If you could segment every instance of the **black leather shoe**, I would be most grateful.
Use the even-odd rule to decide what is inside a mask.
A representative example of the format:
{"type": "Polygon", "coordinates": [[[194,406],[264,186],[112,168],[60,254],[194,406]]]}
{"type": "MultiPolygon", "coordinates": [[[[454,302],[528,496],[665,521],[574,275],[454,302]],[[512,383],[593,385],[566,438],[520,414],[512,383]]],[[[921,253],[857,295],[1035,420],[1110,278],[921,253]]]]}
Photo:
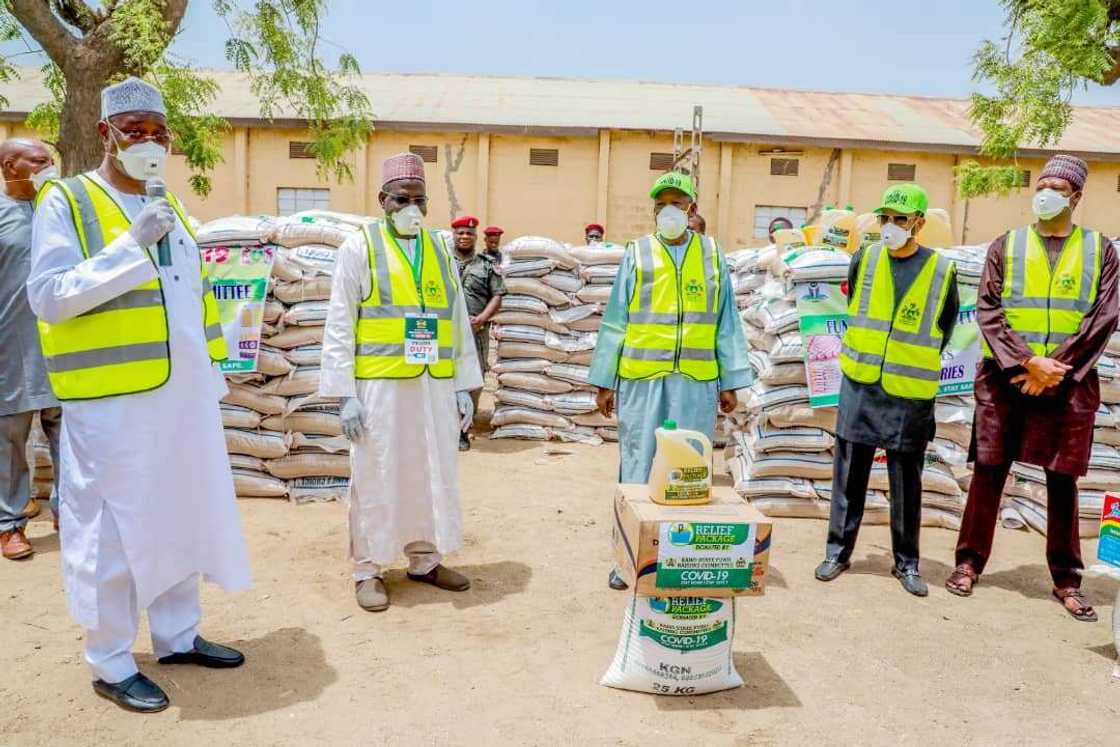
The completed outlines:
{"type": "Polygon", "coordinates": [[[171,704],[166,694],[159,686],[140,672],[118,683],[112,684],[99,679],[92,683],[94,691],[100,696],[112,701],[125,710],[142,713],[153,713],[165,710],[171,704]]]}
{"type": "Polygon", "coordinates": [[[245,660],[244,655],[232,648],[207,641],[200,636],[196,636],[193,649],[189,652],[175,653],[158,659],[159,664],[191,664],[211,668],[233,668],[241,666],[245,660]]]}
{"type": "Polygon", "coordinates": [[[899,580],[904,589],[911,594],[920,597],[924,597],[928,596],[928,587],[926,583],[920,576],[916,569],[904,569],[892,568],[892,575],[899,580]]]}
{"type": "Polygon", "coordinates": [[[822,582],[828,582],[834,580],[850,568],[850,563],[826,559],[819,564],[815,571],[815,577],[822,582]]]}
{"type": "Polygon", "coordinates": [[[470,440],[468,434],[464,433],[460,433],[459,451],[463,452],[471,450],[471,445],[470,440]]]}
{"type": "Polygon", "coordinates": [[[616,570],[612,570],[609,575],[608,584],[611,589],[618,591],[626,590],[629,588],[626,582],[616,570]]]}

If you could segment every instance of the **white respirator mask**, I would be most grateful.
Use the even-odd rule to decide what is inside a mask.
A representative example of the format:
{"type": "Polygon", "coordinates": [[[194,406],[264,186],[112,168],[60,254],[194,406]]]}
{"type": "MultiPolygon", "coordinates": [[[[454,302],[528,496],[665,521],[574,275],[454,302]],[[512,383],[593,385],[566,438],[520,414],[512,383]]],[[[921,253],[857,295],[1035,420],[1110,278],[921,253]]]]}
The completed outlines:
{"type": "Polygon", "coordinates": [[[880,228],[880,234],[882,242],[891,250],[897,250],[905,246],[910,239],[912,234],[911,231],[901,228],[892,222],[884,224],[880,228]]]}
{"type": "Polygon", "coordinates": [[[394,227],[398,235],[403,236],[414,236],[418,234],[423,224],[423,214],[419,207],[415,205],[408,205],[408,206],[391,214],[391,218],[394,227]]]}
{"type": "MultiPolygon", "coordinates": [[[[126,175],[138,181],[145,181],[152,178],[163,178],[168,154],[167,148],[153,141],[148,141],[123,148],[118,140],[116,144],[117,150],[116,157],[126,175]]],[[[110,124],[110,128],[117,132],[121,132],[110,124]]]]}
{"type": "Polygon", "coordinates": [[[52,164],[37,172],[30,175],[29,180],[32,184],[36,192],[40,191],[48,181],[59,178],[60,174],[58,167],[52,164]]]}
{"type": "Polygon", "coordinates": [[[673,205],[667,205],[658,212],[656,219],[656,225],[660,236],[671,241],[678,239],[684,234],[688,225],[688,213],[673,205]]]}
{"type": "Polygon", "coordinates": [[[1070,204],[1070,198],[1052,189],[1047,188],[1036,192],[1032,200],[1032,208],[1035,216],[1043,220],[1049,220],[1061,214],[1070,204]]]}

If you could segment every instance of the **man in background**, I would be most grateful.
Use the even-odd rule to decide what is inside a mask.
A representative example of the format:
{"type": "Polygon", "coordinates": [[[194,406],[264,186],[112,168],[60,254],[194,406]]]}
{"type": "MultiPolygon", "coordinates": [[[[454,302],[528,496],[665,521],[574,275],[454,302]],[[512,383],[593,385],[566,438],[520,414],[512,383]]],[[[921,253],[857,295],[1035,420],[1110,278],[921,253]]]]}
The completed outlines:
{"type": "Polygon", "coordinates": [[[493,261],[496,266],[500,266],[502,257],[500,247],[501,241],[504,231],[500,227],[494,226],[488,226],[484,231],[484,253],[493,261]]]}
{"type": "Polygon", "coordinates": [[[602,244],[605,240],[605,230],[602,225],[595,223],[590,223],[585,228],[585,240],[588,245],[595,245],[602,244]]]}
{"type": "Polygon", "coordinates": [[[689,217],[689,229],[692,231],[701,235],[706,235],[706,220],[697,212],[693,212],[689,217]]]}
{"type": "Polygon", "coordinates": [[[31,498],[31,474],[26,458],[26,447],[34,416],[38,412],[49,443],[55,478],[50,500],[57,530],[57,488],[61,410],[48,382],[34,314],[31,309],[25,286],[30,271],[31,235],[34,199],[40,187],[59,175],[51,153],[41,141],[18,138],[0,144],[0,166],[4,180],[4,193],[0,197],[0,333],[4,340],[4,353],[0,357],[0,380],[6,384],[0,388],[0,549],[4,558],[12,560],[30,557],[34,550],[24,531],[29,518],[38,513],[38,505],[31,498]]]}
{"type": "Polygon", "coordinates": [[[780,230],[792,229],[793,225],[791,221],[784,217],[777,217],[772,220],[768,227],[768,236],[770,243],[775,243],[775,233],[780,230]]]}

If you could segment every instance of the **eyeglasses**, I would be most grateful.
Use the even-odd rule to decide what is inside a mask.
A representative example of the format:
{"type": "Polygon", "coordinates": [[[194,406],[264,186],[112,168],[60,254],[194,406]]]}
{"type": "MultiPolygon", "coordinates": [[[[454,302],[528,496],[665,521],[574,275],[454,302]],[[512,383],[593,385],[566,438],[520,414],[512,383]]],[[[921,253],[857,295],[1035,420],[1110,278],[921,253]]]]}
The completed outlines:
{"type": "Polygon", "coordinates": [[[150,133],[143,130],[133,128],[122,130],[114,127],[115,130],[131,143],[137,143],[149,141],[157,143],[166,147],[171,143],[172,137],[170,132],[166,130],[150,133]]]}
{"type": "Polygon", "coordinates": [[[397,205],[404,207],[410,205],[414,205],[421,208],[425,208],[428,204],[429,200],[426,196],[409,197],[408,195],[391,193],[387,195],[387,199],[397,205]]]}
{"type": "Polygon", "coordinates": [[[888,216],[890,215],[879,214],[878,219],[880,225],[885,225],[889,222],[893,222],[897,226],[905,228],[913,216],[902,215],[888,216]]]}

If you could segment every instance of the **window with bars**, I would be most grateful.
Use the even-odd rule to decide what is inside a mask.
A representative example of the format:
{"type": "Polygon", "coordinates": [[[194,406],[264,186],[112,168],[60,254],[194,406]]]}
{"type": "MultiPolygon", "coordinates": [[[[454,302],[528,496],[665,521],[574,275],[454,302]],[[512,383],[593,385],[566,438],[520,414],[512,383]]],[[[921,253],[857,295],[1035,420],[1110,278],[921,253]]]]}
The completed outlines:
{"type": "Polygon", "coordinates": [[[277,191],[277,215],[285,216],[304,211],[316,209],[321,210],[329,209],[330,190],[326,188],[289,188],[279,187],[277,191]]]}
{"type": "Polygon", "coordinates": [[[769,236],[768,229],[770,224],[774,219],[779,217],[788,219],[795,228],[804,224],[808,217],[808,209],[803,207],[757,205],[755,210],[753,235],[755,239],[767,240],[769,236]]]}
{"type": "Polygon", "coordinates": [[[316,158],[310,149],[312,143],[303,141],[289,141],[289,159],[311,159],[316,158]]]}
{"type": "Polygon", "coordinates": [[[529,165],[554,167],[558,166],[558,149],[546,148],[530,148],[529,165]]]}
{"type": "Polygon", "coordinates": [[[1018,187],[1022,188],[1030,186],[1031,182],[1031,170],[1028,169],[1019,171],[1019,179],[1017,185],[1018,187]]]}
{"type": "Polygon", "coordinates": [[[673,169],[674,157],[672,153],[668,153],[650,152],[649,166],[650,170],[660,172],[667,172],[673,169]]]}
{"type": "Polygon", "coordinates": [[[437,146],[425,145],[409,145],[409,152],[420,157],[424,163],[436,163],[438,159],[438,150],[437,146]]]}
{"type": "Polygon", "coordinates": [[[770,175],[777,176],[797,176],[799,173],[799,159],[791,158],[770,158],[770,175]]]}
{"type": "Polygon", "coordinates": [[[888,163],[887,178],[890,181],[914,181],[916,177],[916,164],[894,163],[888,163]]]}

